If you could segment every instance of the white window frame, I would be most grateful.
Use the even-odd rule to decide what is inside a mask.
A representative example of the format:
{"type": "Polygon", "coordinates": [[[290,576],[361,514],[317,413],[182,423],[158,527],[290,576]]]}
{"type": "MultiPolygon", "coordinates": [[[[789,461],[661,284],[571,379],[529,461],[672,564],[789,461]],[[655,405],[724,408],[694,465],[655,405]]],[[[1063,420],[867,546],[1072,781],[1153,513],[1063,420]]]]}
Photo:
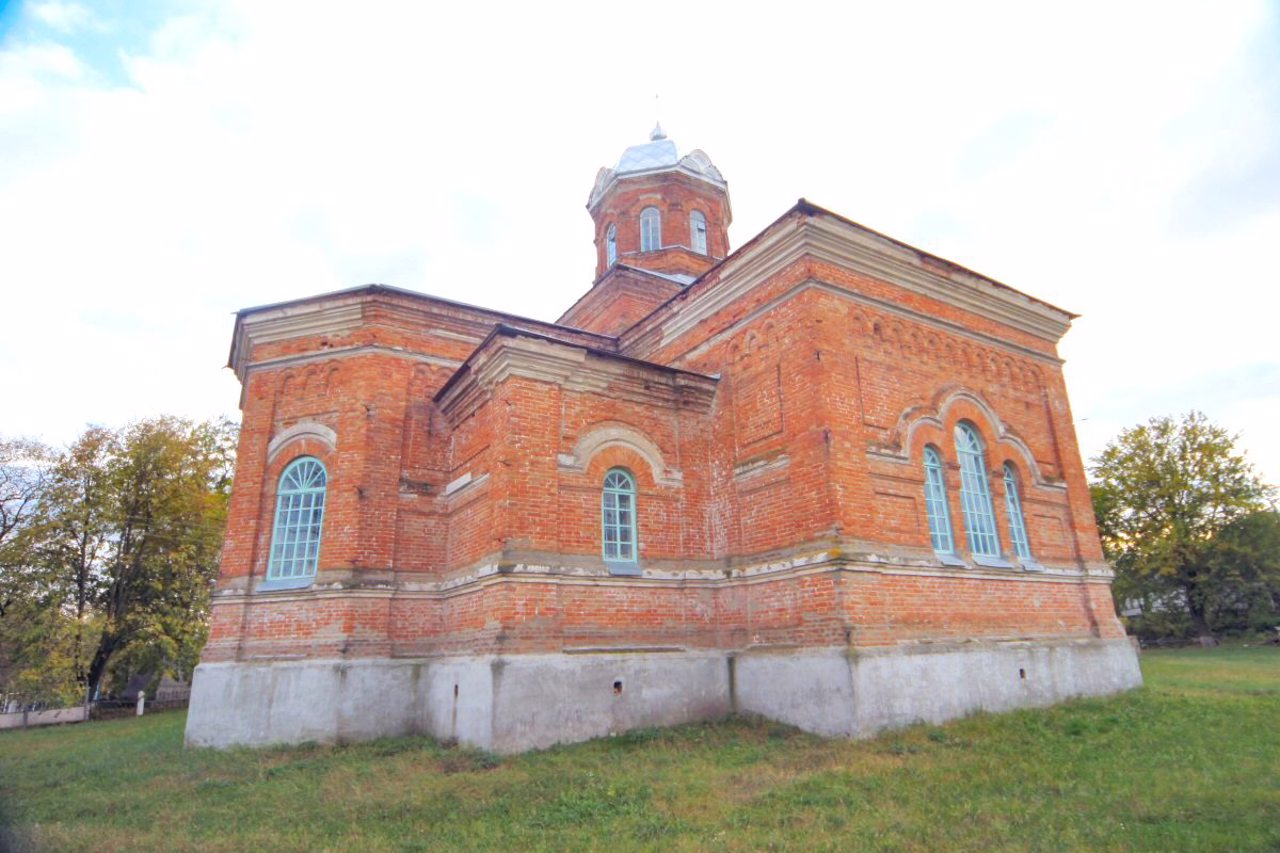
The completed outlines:
{"type": "Polygon", "coordinates": [[[641,238],[640,252],[656,251],[662,248],[661,225],[661,214],[657,207],[648,207],[642,210],[640,218],[641,238]]]}
{"type": "Polygon", "coordinates": [[[300,456],[285,467],[278,480],[272,538],[266,580],[268,584],[279,586],[308,586],[316,574],[322,537],[328,478],[327,470],[321,461],[311,456],[300,456]]]}
{"type": "Polygon", "coordinates": [[[637,507],[635,477],[624,468],[612,468],[606,473],[603,484],[601,504],[602,556],[613,573],[638,574],[637,507]]]}
{"type": "Polygon", "coordinates": [[[977,562],[992,561],[1006,566],[1002,558],[994,511],[986,468],[984,447],[976,428],[966,422],[960,422],[955,427],[954,436],[961,473],[961,498],[966,538],[971,554],[977,562]]]}
{"type": "Polygon", "coordinates": [[[708,255],[707,226],[706,217],[701,211],[695,210],[690,214],[691,242],[691,249],[695,252],[704,255],[708,255]]]}
{"type": "Polygon", "coordinates": [[[1025,562],[1033,560],[1020,498],[1017,473],[1012,463],[1006,462],[1003,467],[1006,504],[1010,527],[1010,537],[1014,552],[1019,559],[1025,562]]]}
{"type": "Polygon", "coordinates": [[[606,257],[607,261],[606,266],[611,268],[617,261],[617,229],[616,224],[610,224],[607,229],[606,236],[606,257]]]}
{"type": "Polygon", "coordinates": [[[937,449],[932,446],[926,446],[924,453],[925,489],[926,511],[932,546],[937,555],[953,555],[955,551],[943,466],[941,456],[937,449]]]}

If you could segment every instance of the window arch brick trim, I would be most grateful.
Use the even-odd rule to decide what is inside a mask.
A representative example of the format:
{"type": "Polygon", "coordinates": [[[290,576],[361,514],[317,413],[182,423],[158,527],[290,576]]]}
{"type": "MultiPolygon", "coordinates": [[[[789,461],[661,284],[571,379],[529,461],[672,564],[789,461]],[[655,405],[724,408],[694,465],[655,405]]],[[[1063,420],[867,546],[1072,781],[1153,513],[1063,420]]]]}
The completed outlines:
{"type": "Polygon", "coordinates": [[[302,421],[277,433],[269,440],[267,458],[269,463],[274,462],[283,450],[297,441],[309,439],[322,445],[326,453],[336,450],[337,435],[335,431],[329,427],[315,421],[302,421]]]}
{"type": "Polygon", "coordinates": [[[644,434],[628,425],[616,422],[604,422],[593,426],[581,434],[571,453],[559,455],[558,460],[560,468],[585,474],[592,465],[594,458],[604,450],[617,447],[624,448],[638,454],[648,467],[655,485],[669,487],[683,486],[683,476],[680,470],[667,467],[660,448],[644,434]]]}
{"type": "Polygon", "coordinates": [[[901,463],[920,464],[924,446],[929,443],[948,445],[952,428],[960,420],[972,421],[982,437],[989,459],[1012,457],[1018,459],[1020,469],[1029,474],[1028,481],[1037,488],[1065,491],[1065,482],[1045,478],[1030,448],[1018,434],[1004,423],[990,403],[978,392],[964,387],[951,385],[942,389],[930,403],[909,408],[901,414],[887,441],[882,445],[869,451],[871,455],[901,463]]]}

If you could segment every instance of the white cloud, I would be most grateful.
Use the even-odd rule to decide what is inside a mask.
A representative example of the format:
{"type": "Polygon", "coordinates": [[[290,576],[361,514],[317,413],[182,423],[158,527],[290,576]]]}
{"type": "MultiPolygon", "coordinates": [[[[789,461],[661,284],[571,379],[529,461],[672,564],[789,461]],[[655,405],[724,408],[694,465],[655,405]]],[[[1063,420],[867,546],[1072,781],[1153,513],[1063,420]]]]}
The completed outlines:
{"type": "Polygon", "coordinates": [[[36,96],[39,91],[39,82],[48,78],[76,80],[84,75],[84,68],[73,51],[63,45],[46,42],[22,46],[16,49],[0,52],[0,80],[3,84],[4,103],[12,103],[11,99],[20,103],[36,96]]]}
{"type": "Polygon", "coordinates": [[[29,8],[33,18],[54,29],[64,33],[69,33],[93,23],[94,18],[86,7],[78,3],[62,2],[55,0],[45,0],[45,2],[32,3],[29,8]]]}
{"type": "MultiPolygon", "coordinates": [[[[1197,380],[1278,362],[1270,342],[1270,253],[1280,214],[1269,152],[1280,150],[1275,24],[1266,5],[1076,5],[1049,10],[1024,3],[832,9],[803,2],[766,17],[713,4],[631,7],[339,5],[244,3],[186,4],[147,30],[102,6],[76,13],[29,6],[41,22],[0,49],[0,272],[9,320],[0,347],[10,398],[35,402],[7,408],[0,430],[69,439],[86,419],[113,423],[161,409],[203,416],[236,409],[237,383],[222,369],[234,309],[377,280],[552,320],[589,286],[594,256],[585,202],[596,170],[648,132],[659,92],[662,123],[681,146],[705,148],[730,181],[738,246],[802,196],[1084,315],[1062,346],[1084,449],[1090,455],[1121,426],[1192,405],[1197,380]]],[[[1244,387],[1204,408],[1244,437],[1271,479],[1280,481],[1280,460],[1265,442],[1278,411],[1275,393],[1244,387]]]]}

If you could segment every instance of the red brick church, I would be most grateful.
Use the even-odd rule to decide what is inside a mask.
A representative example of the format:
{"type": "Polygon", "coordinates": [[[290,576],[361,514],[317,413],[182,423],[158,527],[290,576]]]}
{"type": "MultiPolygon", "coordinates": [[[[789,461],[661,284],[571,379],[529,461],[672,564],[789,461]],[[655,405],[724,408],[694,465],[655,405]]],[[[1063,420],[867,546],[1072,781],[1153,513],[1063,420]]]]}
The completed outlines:
{"type": "Polygon", "coordinates": [[[889,727],[1124,690],[1141,683],[1135,654],[1115,613],[1056,348],[1074,315],[802,200],[742,246],[730,250],[727,182],[703,151],[684,154],[659,129],[598,175],[588,203],[598,253],[594,284],[553,324],[376,284],[238,312],[229,361],[244,386],[238,468],[208,644],[195,677],[186,741],[195,745],[347,740],[417,732],[506,752],[736,713],[759,714],[825,735],[862,736],[889,727]]]}

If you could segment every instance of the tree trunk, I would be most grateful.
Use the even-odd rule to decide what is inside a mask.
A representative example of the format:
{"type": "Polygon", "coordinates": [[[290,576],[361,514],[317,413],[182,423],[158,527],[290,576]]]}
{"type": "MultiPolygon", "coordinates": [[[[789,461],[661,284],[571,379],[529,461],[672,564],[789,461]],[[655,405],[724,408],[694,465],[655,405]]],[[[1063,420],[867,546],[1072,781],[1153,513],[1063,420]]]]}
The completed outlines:
{"type": "Polygon", "coordinates": [[[1207,621],[1203,604],[1196,601],[1194,596],[1189,590],[1187,596],[1189,616],[1197,635],[1200,646],[1205,647],[1212,647],[1217,646],[1218,642],[1207,621]]]}
{"type": "Polygon", "coordinates": [[[88,677],[88,694],[91,698],[97,694],[100,683],[110,659],[118,645],[118,640],[104,633],[90,665],[88,677]]]}

